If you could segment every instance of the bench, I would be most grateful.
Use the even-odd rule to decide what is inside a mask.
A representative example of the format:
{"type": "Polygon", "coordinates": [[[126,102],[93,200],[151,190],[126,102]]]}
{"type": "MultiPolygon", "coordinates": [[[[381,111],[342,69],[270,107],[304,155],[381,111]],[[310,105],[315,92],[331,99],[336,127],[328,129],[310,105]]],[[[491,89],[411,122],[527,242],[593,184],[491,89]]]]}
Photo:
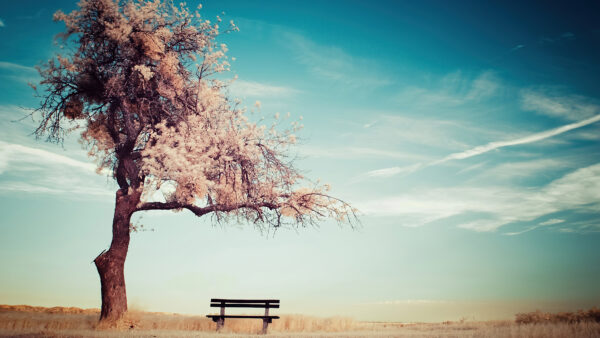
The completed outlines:
{"type": "Polygon", "coordinates": [[[280,301],[272,299],[264,300],[238,299],[211,299],[210,307],[220,307],[220,315],[206,315],[217,323],[217,331],[219,331],[224,325],[225,318],[249,318],[262,319],[263,323],[262,334],[266,334],[268,325],[274,319],[279,319],[279,316],[273,316],[269,315],[269,308],[280,308],[280,301]],[[261,316],[262,315],[225,315],[225,307],[236,308],[265,308],[265,314],[261,316]]]}

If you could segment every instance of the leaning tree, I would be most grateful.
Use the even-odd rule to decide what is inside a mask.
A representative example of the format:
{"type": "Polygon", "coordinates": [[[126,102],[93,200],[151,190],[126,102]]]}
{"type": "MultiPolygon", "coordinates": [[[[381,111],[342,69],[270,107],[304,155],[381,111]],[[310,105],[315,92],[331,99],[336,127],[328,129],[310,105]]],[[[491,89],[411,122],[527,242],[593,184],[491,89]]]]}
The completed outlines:
{"type": "Polygon", "coordinates": [[[227,82],[219,80],[215,74],[229,70],[226,45],[215,42],[218,34],[238,29],[232,21],[222,30],[220,17],[213,23],[182,6],[171,2],[132,0],[81,0],[78,9],[68,14],[58,11],[53,18],[66,24],[66,31],[60,35],[67,52],[52,59],[39,68],[41,76],[41,103],[35,112],[40,122],[35,134],[51,141],[62,141],[68,132],[81,132],[81,138],[98,164],[98,172],[109,172],[117,183],[111,245],[94,260],[100,277],[102,300],[101,321],[118,320],[127,310],[124,266],[132,229],[130,219],[135,212],[149,210],[187,210],[198,216],[211,214],[218,223],[233,219],[249,222],[260,228],[312,224],[330,217],[342,222],[353,222],[354,210],[346,203],[329,195],[327,186],[311,183],[296,170],[286,153],[295,141],[295,125],[283,130],[275,125],[267,127],[250,121],[238,102],[227,97],[227,82]]]}

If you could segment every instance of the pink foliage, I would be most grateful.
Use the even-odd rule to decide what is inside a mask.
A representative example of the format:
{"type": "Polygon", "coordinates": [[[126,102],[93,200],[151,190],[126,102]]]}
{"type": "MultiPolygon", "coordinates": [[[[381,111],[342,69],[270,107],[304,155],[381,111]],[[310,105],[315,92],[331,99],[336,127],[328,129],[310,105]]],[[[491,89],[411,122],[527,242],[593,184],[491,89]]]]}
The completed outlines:
{"type": "Polygon", "coordinates": [[[220,29],[221,17],[214,23],[202,18],[199,12],[191,12],[182,4],[178,6],[170,2],[149,1],[81,0],[78,9],[68,14],[57,12],[54,18],[65,23],[67,30],[62,36],[66,44],[73,44],[77,49],[69,55],[59,55],[39,69],[46,91],[38,111],[42,118],[37,133],[59,141],[74,122],[83,126],[82,139],[98,162],[100,169],[111,169],[123,193],[141,195],[136,210],[168,209],[187,209],[199,216],[214,212],[218,220],[232,215],[261,225],[305,224],[327,217],[352,223],[355,211],[346,203],[327,194],[328,187],[310,183],[300,175],[286,155],[296,138],[293,133],[301,127],[295,122],[290,129],[281,130],[279,120],[269,128],[250,121],[237,102],[232,102],[226,95],[227,82],[220,81],[210,76],[229,70],[227,46],[216,41],[219,34],[238,30],[232,20],[225,32],[220,29]]]}

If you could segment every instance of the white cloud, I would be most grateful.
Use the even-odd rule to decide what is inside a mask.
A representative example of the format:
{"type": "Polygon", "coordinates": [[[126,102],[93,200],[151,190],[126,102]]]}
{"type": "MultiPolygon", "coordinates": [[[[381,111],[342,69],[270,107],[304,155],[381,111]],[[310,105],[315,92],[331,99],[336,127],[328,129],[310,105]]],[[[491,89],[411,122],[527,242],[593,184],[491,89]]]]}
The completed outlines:
{"type": "MultiPolygon", "coordinates": [[[[115,194],[106,188],[92,186],[81,180],[77,180],[72,178],[60,180],[66,185],[58,186],[57,185],[51,186],[46,186],[24,182],[2,182],[0,189],[1,192],[21,192],[30,193],[53,194],[73,194],[81,196],[100,196],[109,197],[115,194]]],[[[56,176],[55,179],[60,179],[60,176],[56,176]]],[[[113,202],[109,198],[107,201],[113,202]]]]}
{"type": "Polygon", "coordinates": [[[96,166],[91,163],[82,162],[63,155],[40,149],[0,141],[0,175],[11,163],[29,163],[39,165],[55,164],[79,169],[91,173],[95,172],[96,166]]]}
{"type": "Polygon", "coordinates": [[[395,151],[384,148],[358,147],[356,146],[338,147],[332,146],[314,146],[300,145],[298,147],[299,155],[313,157],[317,158],[321,157],[347,159],[366,158],[390,158],[410,161],[427,159],[428,157],[420,154],[408,153],[410,152],[395,151]]]}
{"type": "Polygon", "coordinates": [[[410,166],[400,167],[394,167],[386,168],[370,171],[365,174],[370,177],[387,177],[402,173],[408,174],[422,168],[438,165],[453,160],[461,160],[481,155],[488,152],[505,147],[520,145],[536,142],[562,134],[568,131],[586,126],[600,121],[600,114],[588,119],[556,128],[512,140],[491,142],[487,144],[475,147],[468,150],[450,154],[443,158],[426,164],[418,164],[410,166]]]}
{"type": "Polygon", "coordinates": [[[574,129],[580,128],[600,121],[600,114],[587,119],[542,132],[511,140],[491,142],[485,145],[475,147],[465,151],[451,154],[442,159],[429,164],[431,165],[435,165],[454,160],[460,160],[483,154],[493,150],[505,147],[526,144],[540,141],[552,137],[556,136],[574,129]]]}
{"type": "Polygon", "coordinates": [[[30,193],[61,194],[68,194],[82,196],[110,196],[114,194],[114,182],[96,174],[96,166],[91,163],[79,161],[67,156],[41,149],[0,141],[0,192],[7,193],[17,192],[30,193]]]}
{"type": "Polygon", "coordinates": [[[8,78],[22,83],[37,82],[39,79],[39,75],[37,71],[34,67],[26,66],[15,63],[0,61],[0,76],[8,78]]]}
{"type": "Polygon", "coordinates": [[[471,87],[469,91],[464,98],[467,100],[478,100],[491,97],[500,89],[500,85],[493,73],[488,71],[481,74],[476,78],[472,81],[471,87]]]}
{"type": "Polygon", "coordinates": [[[488,162],[481,162],[462,169],[457,172],[457,174],[461,174],[469,172],[482,168],[488,162]]]}
{"type": "Polygon", "coordinates": [[[522,234],[539,228],[545,226],[553,225],[558,224],[565,222],[565,220],[559,219],[550,219],[550,220],[539,223],[536,225],[527,228],[521,231],[504,233],[507,235],[512,236],[522,234]]]}
{"type": "Polygon", "coordinates": [[[440,78],[432,79],[432,84],[426,88],[413,86],[405,88],[396,95],[396,100],[402,104],[403,109],[420,109],[425,108],[438,110],[441,108],[445,108],[457,106],[475,102],[491,98],[495,95],[502,89],[502,85],[492,71],[485,71],[474,77],[466,75],[459,71],[457,71],[440,78]]]}
{"type": "Polygon", "coordinates": [[[370,128],[374,126],[378,121],[376,119],[375,121],[368,123],[364,124],[363,127],[366,128],[370,128]]]}
{"type": "MultiPolygon", "coordinates": [[[[492,231],[511,223],[532,221],[544,216],[563,211],[600,212],[600,163],[583,168],[578,169],[538,189],[518,188],[510,188],[502,186],[440,188],[414,192],[371,201],[359,205],[359,209],[367,215],[382,216],[399,216],[399,222],[406,226],[420,226],[435,221],[458,215],[470,216],[472,220],[461,223],[458,227],[479,231],[492,231]]],[[[557,221],[546,221],[543,226],[560,223],[557,221]]]]}
{"type": "Polygon", "coordinates": [[[37,185],[33,185],[25,182],[2,182],[2,186],[0,187],[0,191],[7,191],[35,193],[61,193],[64,191],[60,190],[37,185]]]}
{"type": "Polygon", "coordinates": [[[393,83],[393,79],[388,75],[372,60],[352,56],[340,48],[332,46],[318,44],[298,34],[290,32],[282,33],[286,46],[292,49],[297,56],[297,61],[306,66],[311,73],[320,78],[332,81],[339,85],[355,88],[364,88],[373,89],[393,83]]]}
{"type": "Polygon", "coordinates": [[[0,20],[0,27],[5,27],[5,24],[3,20],[1,18],[0,20]]]}
{"type": "Polygon", "coordinates": [[[565,220],[561,219],[549,219],[549,220],[539,223],[539,225],[544,226],[557,224],[565,222],[565,220]]]}
{"type": "Polygon", "coordinates": [[[233,94],[237,96],[244,97],[288,97],[296,94],[300,92],[300,91],[290,87],[270,85],[257,82],[250,81],[236,80],[230,87],[233,94]]]}
{"type": "Polygon", "coordinates": [[[10,62],[0,61],[0,69],[6,70],[17,71],[21,71],[28,72],[37,73],[37,71],[34,67],[19,65],[21,64],[12,63],[10,62]]]}
{"type": "Polygon", "coordinates": [[[381,178],[394,176],[400,174],[409,174],[414,172],[419,169],[423,166],[420,162],[415,164],[401,167],[394,167],[375,170],[370,171],[365,174],[365,176],[370,177],[379,177],[381,178]]]}
{"type": "Polygon", "coordinates": [[[522,109],[529,111],[533,111],[540,114],[552,117],[558,117],[570,120],[579,120],[588,118],[597,114],[600,110],[600,105],[594,103],[591,99],[577,95],[563,95],[547,88],[542,88],[537,90],[525,89],[520,91],[521,105],[522,109]]]}
{"type": "Polygon", "coordinates": [[[384,112],[378,116],[378,122],[371,125],[367,128],[362,128],[351,135],[352,139],[365,143],[379,142],[383,145],[390,146],[395,146],[400,149],[404,149],[415,146],[450,150],[465,149],[473,138],[478,139],[485,137],[498,136],[503,135],[493,129],[489,129],[476,127],[467,122],[462,122],[439,119],[393,115],[388,112],[384,112]]]}
{"type": "MultiPolygon", "coordinates": [[[[487,170],[477,177],[477,179],[486,181],[493,180],[511,180],[517,178],[529,177],[540,172],[548,173],[548,171],[564,169],[574,165],[568,161],[556,159],[543,158],[529,161],[511,162],[503,163],[487,170]]],[[[467,171],[467,169],[463,169],[461,171],[467,171]]]]}

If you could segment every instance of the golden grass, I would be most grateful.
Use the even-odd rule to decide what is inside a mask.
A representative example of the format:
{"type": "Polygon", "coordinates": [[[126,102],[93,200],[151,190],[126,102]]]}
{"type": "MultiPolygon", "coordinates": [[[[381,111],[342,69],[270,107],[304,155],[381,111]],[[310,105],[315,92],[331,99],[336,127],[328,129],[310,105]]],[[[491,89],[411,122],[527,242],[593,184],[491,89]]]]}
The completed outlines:
{"type": "Polygon", "coordinates": [[[402,330],[398,330],[398,337],[478,337],[482,338],[501,337],[559,338],[578,337],[587,338],[600,337],[600,324],[590,322],[569,324],[565,323],[525,324],[518,324],[513,321],[498,321],[470,322],[467,321],[463,322],[459,322],[435,324],[422,324],[406,325],[402,330]]]}
{"type": "MultiPolygon", "coordinates": [[[[0,305],[0,330],[26,331],[37,330],[110,330],[169,331],[167,330],[186,331],[215,332],[216,324],[210,319],[203,316],[191,316],[167,313],[160,313],[136,311],[129,311],[121,321],[109,327],[98,325],[99,309],[88,309],[57,307],[49,308],[20,305],[15,306],[5,305],[0,305]]],[[[353,319],[339,317],[323,318],[300,315],[282,315],[280,319],[275,320],[269,326],[269,331],[276,332],[338,332],[355,330],[360,327],[353,319]]],[[[257,319],[226,319],[222,333],[239,333],[252,334],[262,331],[262,321],[257,319]]]]}
{"type": "Polygon", "coordinates": [[[539,311],[527,313],[520,313],[516,315],[515,321],[520,324],[539,323],[569,323],[592,322],[600,323],[600,309],[595,308],[595,307],[586,311],[580,310],[573,312],[547,313],[539,311]]]}
{"type": "MultiPolygon", "coordinates": [[[[436,323],[400,323],[360,322],[341,317],[323,318],[300,315],[281,315],[281,319],[275,320],[269,327],[269,336],[278,337],[482,337],[530,337],[534,338],[551,337],[600,337],[600,323],[589,320],[576,321],[548,320],[534,322],[510,321],[487,321],[483,322],[467,321],[436,323]]],[[[204,316],[192,316],[164,313],[130,311],[116,327],[108,328],[98,327],[99,309],[64,308],[60,307],[49,308],[25,306],[14,306],[0,305],[0,336],[21,337],[206,337],[215,336],[216,324],[204,316]]],[[[228,319],[219,337],[245,337],[259,333],[263,322],[255,319],[228,319]]],[[[536,311],[536,316],[525,317],[520,313],[516,318],[549,318],[536,311]]],[[[596,312],[580,311],[574,314],[583,313],[588,318],[596,312]]]]}

